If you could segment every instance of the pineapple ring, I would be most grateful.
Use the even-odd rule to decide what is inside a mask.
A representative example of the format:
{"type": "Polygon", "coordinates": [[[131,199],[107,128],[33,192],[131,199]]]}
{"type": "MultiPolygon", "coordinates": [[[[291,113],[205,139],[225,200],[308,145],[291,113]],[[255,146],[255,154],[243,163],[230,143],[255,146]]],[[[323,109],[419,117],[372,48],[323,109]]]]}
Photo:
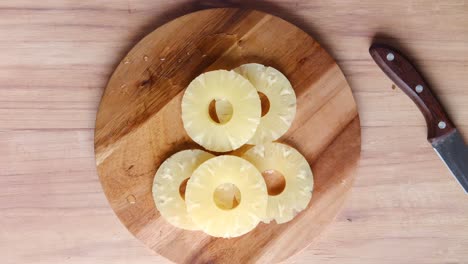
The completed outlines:
{"type": "Polygon", "coordinates": [[[236,156],[223,155],[211,159],[205,162],[196,169],[187,184],[186,193],[186,199],[187,211],[199,228],[211,236],[228,238],[240,236],[254,229],[263,218],[266,211],[268,198],[266,185],[259,171],[250,163],[236,156]],[[226,184],[232,184],[236,186],[240,192],[240,203],[227,210],[219,206],[215,200],[214,195],[218,188],[226,184]]]}
{"type": "Polygon", "coordinates": [[[156,172],[152,188],[153,198],[156,206],[163,218],[173,225],[180,228],[190,230],[200,230],[198,228],[188,215],[184,199],[181,196],[179,189],[182,183],[191,176],[194,171],[200,164],[215,156],[202,150],[193,150],[184,150],[176,153],[163,162],[156,172]]]}
{"type": "Polygon", "coordinates": [[[253,164],[260,172],[265,172],[273,170],[281,173],[284,177],[285,183],[285,187],[283,191],[276,195],[268,195],[268,204],[266,216],[263,222],[268,223],[273,219],[279,224],[287,222],[293,219],[295,215],[306,208],[312,196],[312,192],[314,183],[311,169],[307,161],[296,149],[281,143],[272,142],[264,145],[257,145],[246,152],[242,157],[253,164]]]}
{"type": "Polygon", "coordinates": [[[290,128],[296,113],[296,96],[294,90],[289,81],[281,72],[271,67],[267,67],[263,65],[255,63],[240,65],[239,67],[233,70],[246,78],[252,83],[259,93],[263,93],[268,99],[269,103],[269,109],[267,113],[261,117],[260,123],[254,136],[246,143],[256,145],[271,142],[279,138],[290,128]]]}
{"type": "Polygon", "coordinates": [[[219,152],[224,152],[233,150],[238,148],[245,144],[254,134],[260,121],[261,111],[260,100],[256,90],[249,81],[233,71],[219,70],[202,74],[196,78],[190,83],[185,92],[182,101],[182,118],[184,127],[188,135],[197,143],[209,150],[219,152]],[[224,123],[217,123],[210,116],[208,111],[210,104],[213,100],[227,100],[232,106],[232,115],[228,121],[224,123]]]}

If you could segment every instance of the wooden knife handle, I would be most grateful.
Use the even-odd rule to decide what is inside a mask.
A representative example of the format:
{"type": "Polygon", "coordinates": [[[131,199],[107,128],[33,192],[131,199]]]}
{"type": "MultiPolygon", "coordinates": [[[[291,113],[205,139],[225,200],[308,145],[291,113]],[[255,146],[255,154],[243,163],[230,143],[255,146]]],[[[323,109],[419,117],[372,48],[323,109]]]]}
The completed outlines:
{"type": "Polygon", "coordinates": [[[432,92],[428,85],[416,69],[405,56],[396,50],[388,46],[380,44],[373,44],[368,51],[377,64],[391,80],[413,100],[423,114],[427,123],[428,139],[431,143],[440,139],[449,134],[456,128],[444,110],[442,106],[432,92]]]}

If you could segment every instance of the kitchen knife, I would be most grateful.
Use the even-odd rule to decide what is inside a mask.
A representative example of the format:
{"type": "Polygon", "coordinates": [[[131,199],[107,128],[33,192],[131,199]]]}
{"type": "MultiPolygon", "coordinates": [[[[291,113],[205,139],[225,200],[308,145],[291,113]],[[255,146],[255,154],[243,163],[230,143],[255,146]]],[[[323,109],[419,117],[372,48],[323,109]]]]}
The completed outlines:
{"type": "Polygon", "coordinates": [[[427,139],[431,144],[438,155],[444,162],[465,191],[468,194],[468,146],[464,143],[463,138],[455,126],[448,117],[442,106],[436,98],[427,84],[415,68],[404,55],[393,48],[386,45],[378,44],[373,44],[369,50],[372,57],[377,64],[390,79],[414,101],[424,116],[427,126],[428,135],[427,139]]]}

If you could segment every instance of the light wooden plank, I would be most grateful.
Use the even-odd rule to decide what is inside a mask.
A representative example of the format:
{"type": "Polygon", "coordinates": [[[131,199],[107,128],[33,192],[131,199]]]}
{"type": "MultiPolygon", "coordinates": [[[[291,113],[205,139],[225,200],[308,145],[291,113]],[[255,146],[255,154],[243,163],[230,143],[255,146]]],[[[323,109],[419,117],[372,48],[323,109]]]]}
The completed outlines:
{"type": "MultiPolygon", "coordinates": [[[[203,6],[187,1],[138,0],[124,1],[43,1],[19,0],[0,3],[0,140],[0,253],[4,263],[169,263],[148,250],[128,233],[113,214],[101,191],[95,170],[92,143],[94,120],[102,90],[115,66],[132,46],[142,37],[164,22],[203,6]]],[[[278,1],[267,2],[253,1],[241,4],[278,14],[312,34],[337,60],[355,93],[361,117],[363,148],[361,165],[353,192],[337,220],[316,243],[292,259],[289,263],[464,263],[468,257],[468,209],[466,199],[425,141],[425,129],[423,117],[401,91],[391,89],[392,84],[371,61],[367,51],[372,38],[378,31],[394,38],[408,50],[441,98],[452,117],[467,137],[468,133],[468,74],[468,27],[468,3],[462,0],[442,1],[419,0],[415,1],[278,1]]]]}

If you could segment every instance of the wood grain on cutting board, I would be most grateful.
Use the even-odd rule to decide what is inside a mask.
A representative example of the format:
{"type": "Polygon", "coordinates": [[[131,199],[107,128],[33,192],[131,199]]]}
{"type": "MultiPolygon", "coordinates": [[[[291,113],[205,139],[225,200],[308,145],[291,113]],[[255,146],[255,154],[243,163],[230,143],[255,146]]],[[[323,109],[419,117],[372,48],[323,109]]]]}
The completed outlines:
{"type": "Polygon", "coordinates": [[[96,161],[101,183],[110,204],[124,225],[139,239],[156,252],[177,263],[273,263],[282,261],[305,248],[313,241],[336,216],[354,179],[354,174],[360,155],[360,128],[358,114],[351,90],[338,66],[320,45],[299,28],[279,18],[263,12],[233,8],[202,10],[180,17],[162,26],[147,36],[126,55],[113,74],[104,93],[96,119],[95,141],[96,161]],[[187,231],[173,227],[161,217],[153,202],[152,185],[155,172],[161,163],[171,155],[183,149],[200,148],[188,136],[183,128],[180,105],[183,92],[190,82],[202,72],[220,69],[231,70],[243,64],[253,62],[272,66],[285,74],[294,88],[297,99],[297,112],[291,128],[279,141],[289,144],[299,150],[311,164],[314,174],[314,192],[309,206],[292,221],[282,224],[261,224],[248,234],[232,239],[215,238],[198,231],[187,231]]]}
{"type": "MultiPolygon", "coordinates": [[[[1,40],[0,80],[0,249],[3,263],[170,263],[149,250],[126,230],[115,216],[102,192],[95,166],[93,140],[95,120],[100,98],[110,76],[124,56],[141,38],[169,20],[207,6],[212,7],[216,1],[139,1],[42,1],[23,0],[0,2],[0,32],[1,40]]],[[[467,258],[468,208],[466,198],[426,141],[426,129],[424,119],[412,102],[398,89],[392,89],[392,83],[373,62],[368,53],[369,44],[376,33],[387,33],[381,39],[397,45],[413,58],[457,126],[468,140],[468,94],[467,85],[468,29],[467,5],[465,1],[299,1],[250,1],[240,4],[275,14],[293,23],[312,35],[338,62],[352,89],[358,104],[362,128],[362,159],[351,195],[337,219],[318,240],[287,263],[393,263],[464,263],[467,258]]]]}

